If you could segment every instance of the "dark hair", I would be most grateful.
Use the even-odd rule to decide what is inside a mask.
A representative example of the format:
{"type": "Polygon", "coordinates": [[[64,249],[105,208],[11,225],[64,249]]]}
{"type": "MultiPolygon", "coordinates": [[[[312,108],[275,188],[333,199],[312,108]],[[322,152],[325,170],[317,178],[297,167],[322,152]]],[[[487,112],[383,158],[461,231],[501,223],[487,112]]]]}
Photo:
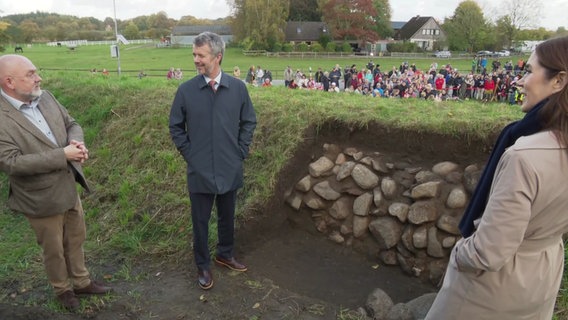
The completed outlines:
{"type": "MultiPolygon", "coordinates": [[[[543,122],[544,128],[552,130],[555,134],[560,143],[564,146],[568,146],[568,86],[566,78],[568,75],[565,75],[564,86],[559,92],[553,94],[549,97],[547,102],[541,111],[540,116],[543,122]]],[[[546,75],[549,80],[556,76],[561,72],[568,73],[568,36],[564,36],[548,40],[538,45],[535,50],[539,64],[546,69],[546,75]]]]}
{"type": "Polygon", "coordinates": [[[211,49],[211,54],[215,56],[221,53],[221,57],[220,64],[221,64],[223,56],[224,56],[225,44],[222,38],[218,34],[211,32],[203,32],[196,37],[193,42],[193,46],[200,47],[204,45],[208,45],[211,49]]]}

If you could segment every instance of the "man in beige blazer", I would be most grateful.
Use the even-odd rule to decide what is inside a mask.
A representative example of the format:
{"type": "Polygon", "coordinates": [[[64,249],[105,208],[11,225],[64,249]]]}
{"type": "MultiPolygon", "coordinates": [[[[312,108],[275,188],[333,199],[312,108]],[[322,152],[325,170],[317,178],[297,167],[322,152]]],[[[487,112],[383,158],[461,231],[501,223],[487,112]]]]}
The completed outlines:
{"type": "Polygon", "coordinates": [[[9,177],[9,186],[8,207],[25,215],[36,235],[38,244],[42,247],[44,263],[48,279],[54,290],[59,302],[66,308],[73,311],[80,306],[77,294],[103,294],[111,291],[111,288],[91,280],[84,261],[83,244],[86,234],[83,210],[76,186],[77,181],[85,190],[90,191],[80,165],[88,158],[88,151],[83,142],[83,130],[51,93],[40,89],[41,79],[34,64],[28,58],[18,55],[0,55],[0,170],[9,177]]]}

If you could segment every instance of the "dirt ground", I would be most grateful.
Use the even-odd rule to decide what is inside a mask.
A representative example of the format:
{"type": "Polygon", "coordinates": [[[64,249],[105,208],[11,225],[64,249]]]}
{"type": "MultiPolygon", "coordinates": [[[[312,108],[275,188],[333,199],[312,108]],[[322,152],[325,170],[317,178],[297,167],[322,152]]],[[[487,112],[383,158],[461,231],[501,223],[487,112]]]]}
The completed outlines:
{"type": "MultiPolygon", "coordinates": [[[[484,141],[470,141],[465,137],[450,137],[388,129],[375,123],[363,129],[347,127],[339,123],[330,123],[322,128],[308,130],[304,144],[297,150],[295,156],[281,173],[274,197],[262,211],[252,214],[255,218],[247,221],[239,221],[236,256],[250,267],[247,273],[239,273],[213,266],[215,286],[209,291],[200,290],[196,283],[196,270],[189,251],[182,253],[187,257],[175,264],[153,261],[140,261],[132,272],[131,281],[112,281],[115,292],[105,299],[90,298],[80,313],[52,312],[53,308],[28,306],[20,300],[11,304],[0,304],[0,319],[98,319],[102,320],[147,319],[337,319],[340,314],[346,319],[347,312],[363,306],[369,293],[376,288],[382,288],[395,302],[405,302],[436,289],[432,285],[407,276],[396,267],[377,266],[377,260],[365,251],[341,246],[331,242],[315,231],[308,217],[302,216],[284,204],[283,193],[307,173],[307,164],[321,156],[323,143],[335,143],[342,147],[355,147],[365,151],[378,151],[394,158],[427,168],[441,161],[453,161],[460,164],[483,163],[488,155],[488,143],[484,141]]],[[[44,304],[53,303],[54,298],[48,288],[33,288],[34,300],[44,304]]],[[[89,260],[90,269],[96,274],[112,273],[118,266],[89,260]]]]}

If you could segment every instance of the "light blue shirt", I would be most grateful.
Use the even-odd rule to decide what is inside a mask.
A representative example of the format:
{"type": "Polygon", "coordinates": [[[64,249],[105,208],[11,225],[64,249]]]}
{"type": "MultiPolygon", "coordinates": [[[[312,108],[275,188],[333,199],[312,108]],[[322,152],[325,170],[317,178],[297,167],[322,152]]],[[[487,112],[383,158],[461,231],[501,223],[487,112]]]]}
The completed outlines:
{"type": "Polygon", "coordinates": [[[14,108],[19,111],[33,124],[51,141],[57,146],[57,142],[47,122],[38,107],[39,102],[40,98],[36,98],[28,103],[24,102],[9,96],[2,90],[0,88],[0,93],[5,99],[9,101],[14,108]]]}

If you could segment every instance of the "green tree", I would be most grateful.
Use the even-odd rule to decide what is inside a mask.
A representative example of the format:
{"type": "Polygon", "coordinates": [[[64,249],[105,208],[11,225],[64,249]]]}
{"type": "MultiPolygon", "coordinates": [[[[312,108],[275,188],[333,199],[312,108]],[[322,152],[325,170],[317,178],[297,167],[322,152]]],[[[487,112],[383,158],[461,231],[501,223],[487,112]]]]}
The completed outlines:
{"type": "Polygon", "coordinates": [[[353,41],[357,41],[363,46],[367,43],[379,40],[379,36],[374,25],[374,19],[377,15],[376,9],[373,5],[372,0],[329,0],[320,2],[320,5],[322,5],[323,19],[329,27],[332,36],[334,40],[353,41]]]}
{"type": "Polygon", "coordinates": [[[140,36],[138,27],[131,21],[124,30],[123,33],[124,37],[128,39],[138,39],[140,36]]]}
{"type": "Polygon", "coordinates": [[[40,29],[38,25],[34,22],[29,19],[24,21],[19,26],[22,31],[22,41],[25,43],[31,43],[34,39],[40,35],[40,29]]]}
{"type": "Polygon", "coordinates": [[[451,49],[458,50],[466,50],[470,52],[481,48],[484,41],[487,37],[487,24],[482,11],[478,4],[472,0],[467,0],[460,3],[451,17],[446,19],[442,27],[448,36],[448,42],[451,49]]]}
{"type": "Polygon", "coordinates": [[[268,49],[275,44],[284,40],[284,29],[289,12],[289,1],[285,0],[236,0],[230,1],[234,14],[230,22],[236,41],[246,45],[247,49],[268,49]]]}
{"type": "Polygon", "coordinates": [[[373,18],[375,26],[375,30],[380,37],[384,39],[390,37],[394,36],[394,31],[391,25],[391,8],[388,0],[373,0],[372,2],[376,12],[376,14],[373,18]]]}
{"type": "Polygon", "coordinates": [[[318,4],[317,0],[290,0],[289,14],[288,21],[321,21],[321,15],[318,4]]]}
{"type": "Polygon", "coordinates": [[[511,21],[510,16],[506,15],[499,18],[496,22],[495,31],[498,35],[499,44],[498,42],[497,45],[504,48],[510,48],[517,34],[517,30],[511,21]]]}

